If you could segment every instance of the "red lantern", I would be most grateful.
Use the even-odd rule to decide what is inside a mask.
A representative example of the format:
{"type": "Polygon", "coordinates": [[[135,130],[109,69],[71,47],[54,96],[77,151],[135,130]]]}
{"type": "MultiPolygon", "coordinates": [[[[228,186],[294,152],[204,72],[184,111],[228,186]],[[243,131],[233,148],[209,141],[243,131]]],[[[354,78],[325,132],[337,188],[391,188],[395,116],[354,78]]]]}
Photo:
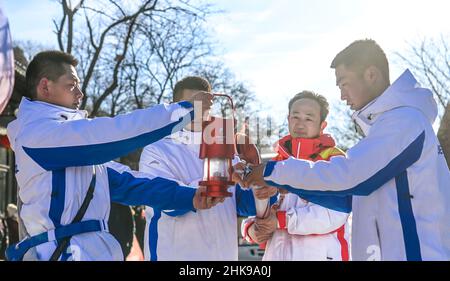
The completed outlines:
{"type": "MultiPolygon", "coordinates": [[[[232,180],[232,160],[236,153],[236,148],[234,134],[235,134],[234,129],[235,121],[234,116],[227,119],[213,116],[202,123],[202,142],[200,149],[199,158],[204,160],[204,175],[203,180],[198,183],[202,186],[206,186],[206,193],[201,195],[212,197],[231,197],[232,193],[227,190],[230,186],[235,184],[232,180]]],[[[231,108],[234,113],[234,107],[232,99],[228,95],[220,94],[215,94],[212,96],[218,96],[227,97],[231,104],[231,108]]]]}

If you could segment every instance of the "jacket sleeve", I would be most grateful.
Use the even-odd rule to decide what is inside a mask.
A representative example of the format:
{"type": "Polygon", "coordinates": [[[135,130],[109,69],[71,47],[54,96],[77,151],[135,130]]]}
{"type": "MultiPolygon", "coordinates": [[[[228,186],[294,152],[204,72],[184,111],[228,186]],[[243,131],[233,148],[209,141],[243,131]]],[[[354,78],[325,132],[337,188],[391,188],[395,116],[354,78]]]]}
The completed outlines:
{"type": "Polygon", "coordinates": [[[267,184],[284,188],[296,194],[329,195],[357,195],[364,196],[368,195],[404,171],[418,160],[423,152],[425,136],[425,117],[418,111],[411,108],[399,108],[382,114],[371,128],[369,135],[347,151],[347,158],[343,156],[332,157],[329,162],[325,161],[314,162],[290,158],[284,161],[276,162],[271,161],[267,163],[264,173],[264,178],[267,184]],[[312,191],[325,191],[323,192],[310,192],[312,191]]]}
{"type": "Polygon", "coordinates": [[[335,231],[345,224],[349,215],[348,213],[339,212],[311,203],[301,208],[289,208],[286,212],[286,221],[287,231],[291,234],[303,235],[320,234],[326,234],[335,231]]]}
{"type": "Polygon", "coordinates": [[[91,119],[70,120],[62,122],[57,120],[36,125],[33,138],[24,140],[23,148],[27,155],[46,170],[54,170],[69,167],[102,164],[127,154],[135,149],[143,147],[179,130],[189,123],[193,114],[192,104],[188,102],[182,102],[169,105],[162,104],[146,109],[137,110],[128,114],[119,115],[115,117],[102,117],[91,119]]]}
{"type": "Polygon", "coordinates": [[[175,181],[159,177],[149,178],[146,174],[130,170],[127,166],[114,162],[110,162],[105,165],[107,170],[107,174],[111,201],[126,205],[145,205],[160,210],[166,211],[179,210],[186,211],[194,210],[193,203],[193,198],[197,189],[181,186],[175,181]]]}
{"type": "MultiPolygon", "coordinates": [[[[145,147],[141,155],[139,166],[139,171],[145,174],[149,177],[163,177],[165,178],[176,179],[177,177],[172,171],[170,167],[165,159],[161,154],[154,146],[150,145],[150,146],[145,147]]],[[[178,216],[182,216],[190,211],[189,209],[185,210],[180,210],[162,211],[167,215],[174,217],[178,216]]],[[[199,183],[193,185],[195,182],[188,184],[189,186],[196,187],[199,183]]]]}
{"type": "Polygon", "coordinates": [[[236,184],[235,190],[236,204],[236,210],[238,215],[241,216],[252,216],[256,215],[256,211],[254,195],[253,194],[252,189],[242,189],[240,185],[236,184]]]}

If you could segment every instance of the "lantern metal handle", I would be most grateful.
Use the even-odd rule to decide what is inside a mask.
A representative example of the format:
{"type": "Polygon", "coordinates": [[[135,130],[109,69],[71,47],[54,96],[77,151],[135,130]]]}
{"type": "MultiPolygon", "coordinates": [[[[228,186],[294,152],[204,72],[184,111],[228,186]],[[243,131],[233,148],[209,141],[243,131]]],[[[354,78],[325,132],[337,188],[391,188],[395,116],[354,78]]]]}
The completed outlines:
{"type": "Polygon", "coordinates": [[[235,119],[235,107],[232,99],[229,95],[225,94],[215,93],[214,92],[213,97],[226,97],[229,101],[230,102],[232,111],[233,119],[235,119]]]}

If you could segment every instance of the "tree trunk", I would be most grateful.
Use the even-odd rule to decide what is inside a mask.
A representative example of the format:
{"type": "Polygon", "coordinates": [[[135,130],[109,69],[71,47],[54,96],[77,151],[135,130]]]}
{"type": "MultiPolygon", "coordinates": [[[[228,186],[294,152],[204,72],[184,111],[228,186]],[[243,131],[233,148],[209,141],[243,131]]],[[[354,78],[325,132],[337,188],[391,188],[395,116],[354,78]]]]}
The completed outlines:
{"type": "Polygon", "coordinates": [[[437,134],[448,166],[450,167],[450,103],[448,103],[440,125],[440,127],[437,134]]]}

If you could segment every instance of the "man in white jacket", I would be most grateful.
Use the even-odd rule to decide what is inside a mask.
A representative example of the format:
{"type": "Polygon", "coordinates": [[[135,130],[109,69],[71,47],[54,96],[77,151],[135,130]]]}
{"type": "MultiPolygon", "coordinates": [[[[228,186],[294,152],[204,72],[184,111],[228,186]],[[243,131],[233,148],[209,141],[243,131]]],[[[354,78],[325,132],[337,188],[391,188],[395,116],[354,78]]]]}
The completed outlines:
{"type": "MultiPolygon", "coordinates": [[[[211,209],[194,212],[190,210],[180,211],[166,211],[154,206],[146,208],[146,227],[144,243],[145,259],[150,261],[165,260],[226,260],[238,260],[238,254],[237,213],[243,216],[254,215],[256,211],[252,190],[242,190],[238,185],[230,187],[229,191],[233,193],[232,197],[226,198],[223,203],[211,209]]],[[[196,118],[192,123],[187,125],[184,129],[144,148],[140,161],[140,171],[149,174],[150,176],[159,175],[177,180],[181,185],[197,186],[203,177],[204,161],[198,157],[201,141],[201,126],[202,118],[196,118]]],[[[209,92],[211,88],[209,82],[201,77],[189,76],[177,82],[174,91],[173,101],[177,102],[190,97],[199,90],[209,92]]]]}
{"type": "Polygon", "coordinates": [[[382,49],[371,39],[356,41],[343,50],[334,59],[330,67],[335,68],[336,82],[341,91],[341,98],[354,110],[353,119],[364,135],[363,139],[347,151],[347,158],[339,156],[334,157],[328,162],[321,161],[313,162],[292,158],[278,162],[272,162],[256,167],[243,184],[267,184],[285,188],[291,192],[299,194],[314,194],[353,195],[352,246],[352,256],[354,260],[450,260],[450,173],[432,125],[437,115],[437,105],[429,89],[420,88],[412,74],[407,70],[390,86],[388,61],[382,49]]]}
{"type": "MultiPolygon", "coordinates": [[[[149,205],[162,209],[193,210],[212,206],[215,202],[205,202],[193,188],[183,187],[174,181],[156,176],[151,179],[120,164],[111,161],[136,149],[158,140],[180,129],[192,119],[193,105],[186,101],[170,105],[161,105],[110,118],[87,119],[86,112],[79,109],[83,95],[79,88],[79,80],[76,70],[77,60],[69,54],[57,51],[48,51],[37,54],[29,65],[25,76],[30,99],[24,97],[20,104],[16,120],[8,124],[7,133],[16,157],[16,176],[19,188],[18,196],[21,203],[20,216],[27,234],[26,239],[8,249],[8,258],[12,260],[30,259],[43,260],[123,260],[122,252],[119,244],[107,229],[111,201],[129,205],[149,205]]],[[[211,104],[211,94],[201,93],[189,100],[202,100],[206,110],[211,104]]]]}

